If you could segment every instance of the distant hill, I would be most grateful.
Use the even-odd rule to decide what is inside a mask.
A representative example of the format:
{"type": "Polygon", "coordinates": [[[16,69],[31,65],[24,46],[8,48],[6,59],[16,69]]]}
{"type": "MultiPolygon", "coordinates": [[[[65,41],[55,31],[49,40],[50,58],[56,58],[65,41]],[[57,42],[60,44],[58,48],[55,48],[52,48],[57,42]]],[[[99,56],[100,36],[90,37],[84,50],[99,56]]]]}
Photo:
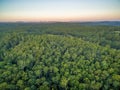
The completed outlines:
{"type": "Polygon", "coordinates": [[[0,22],[0,25],[4,25],[13,24],[23,24],[21,25],[30,24],[56,24],[54,23],[58,24],[71,23],[75,24],[88,25],[101,25],[114,26],[120,26],[120,21],[96,21],[82,22],[77,21],[75,22],[62,22],[56,21],[42,22],[23,22],[17,21],[19,22],[0,22]]]}
{"type": "Polygon", "coordinates": [[[94,22],[95,21],[91,22],[80,22],[81,24],[86,25],[102,25],[115,26],[120,26],[120,21],[98,21],[94,22]]]}

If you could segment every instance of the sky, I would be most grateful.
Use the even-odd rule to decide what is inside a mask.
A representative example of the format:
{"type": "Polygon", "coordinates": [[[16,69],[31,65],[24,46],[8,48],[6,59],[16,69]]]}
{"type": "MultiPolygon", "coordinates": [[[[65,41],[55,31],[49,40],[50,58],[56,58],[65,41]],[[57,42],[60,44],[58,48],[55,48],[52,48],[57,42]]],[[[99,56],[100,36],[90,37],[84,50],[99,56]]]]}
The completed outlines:
{"type": "Polygon", "coordinates": [[[0,0],[0,22],[5,22],[12,21],[10,22],[19,21],[38,21],[36,22],[43,21],[120,21],[120,0],[0,0]]]}

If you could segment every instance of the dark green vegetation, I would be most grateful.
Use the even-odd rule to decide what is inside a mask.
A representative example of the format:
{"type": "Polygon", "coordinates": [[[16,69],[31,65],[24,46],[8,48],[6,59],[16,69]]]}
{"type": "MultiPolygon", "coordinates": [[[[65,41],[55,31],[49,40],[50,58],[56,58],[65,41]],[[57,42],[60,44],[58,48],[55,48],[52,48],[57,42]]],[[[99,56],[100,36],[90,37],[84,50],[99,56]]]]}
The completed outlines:
{"type": "Polygon", "coordinates": [[[0,90],[119,90],[120,88],[120,31],[120,26],[114,26],[92,25],[94,26],[86,25],[81,25],[78,23],[1,23],[0,26],[0,90]]]}

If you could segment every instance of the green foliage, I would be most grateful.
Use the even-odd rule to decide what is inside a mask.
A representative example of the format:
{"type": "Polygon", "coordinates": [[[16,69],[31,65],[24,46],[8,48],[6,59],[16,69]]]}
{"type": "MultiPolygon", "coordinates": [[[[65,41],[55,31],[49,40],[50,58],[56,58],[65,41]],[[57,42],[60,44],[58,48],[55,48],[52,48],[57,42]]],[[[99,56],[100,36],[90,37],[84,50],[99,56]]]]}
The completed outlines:
{"type": "MultiPolygon", "coordinates": [[[[32,24],[25,24],[24,26],[20,25],[16,26],[16,30],[1,31],[0,40],[0,90],[120,90],[120,59],[119,40],[119,36],[118,32],[113,32],[116,31],[120,28],[116,27],[108,26],[110,27],[102,26],[81,26],[77,24],[41,24],[41,26],[34,24],[30,26],[32,24]],[[111,46],[112,41],[118,42],[118,44],[111,46]],[[111,30],[111,32],[108,31],[111,30]],[[31,29],[36,29],[34,30],[31,29]]],[[[13,29],[14,24],[9,26],[8,27],[13,29]]],[[[3,30],[8,28],[1,27],[3,30]]]]}

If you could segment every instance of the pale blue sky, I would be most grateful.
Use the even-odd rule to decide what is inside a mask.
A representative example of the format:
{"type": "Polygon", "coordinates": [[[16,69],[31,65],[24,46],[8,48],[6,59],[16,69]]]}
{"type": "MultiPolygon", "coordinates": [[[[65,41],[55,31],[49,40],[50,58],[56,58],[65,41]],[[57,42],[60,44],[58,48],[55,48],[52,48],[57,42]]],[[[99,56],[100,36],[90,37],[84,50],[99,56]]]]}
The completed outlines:
{"type": "Polygon", "coordinates": [[[106,20],[120,20],[120,0],[0,0],[0,21],[81,21],[106,20]]]}

